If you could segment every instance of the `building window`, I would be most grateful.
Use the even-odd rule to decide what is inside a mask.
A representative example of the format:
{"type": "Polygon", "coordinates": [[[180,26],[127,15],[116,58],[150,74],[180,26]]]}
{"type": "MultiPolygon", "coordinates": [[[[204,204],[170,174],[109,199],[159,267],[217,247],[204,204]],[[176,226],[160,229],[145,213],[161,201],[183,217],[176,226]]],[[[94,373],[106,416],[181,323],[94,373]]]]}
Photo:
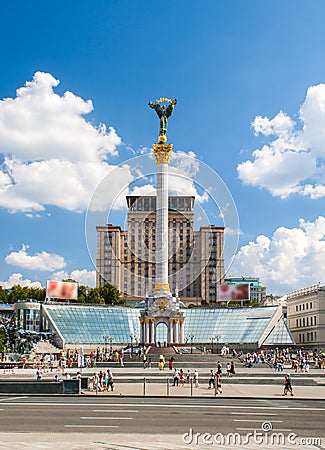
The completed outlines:
{"type": "Polygon", "coordinates": [[[312,302],[310,302],[310,309],[312,309],[312,302]]]}

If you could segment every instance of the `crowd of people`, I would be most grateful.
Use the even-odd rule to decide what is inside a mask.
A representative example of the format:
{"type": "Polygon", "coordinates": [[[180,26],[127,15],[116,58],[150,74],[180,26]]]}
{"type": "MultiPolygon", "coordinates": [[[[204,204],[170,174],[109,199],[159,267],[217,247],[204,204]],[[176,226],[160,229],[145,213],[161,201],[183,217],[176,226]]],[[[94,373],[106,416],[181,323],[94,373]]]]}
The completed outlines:
{"type": "Polygon", "coordinates": [[[274,368],[275,371],[282,371],[286,368],[290,368],[297,372],[308,372],[311,367],[322,369],[324,368],[324,360],[323,353],[311,350],[304,351],[303,349],[295,350],[290,348],[280,349],[276,348],[271,350],[262,350],[258,352],[248,353],[245,354],[241,353],[238,356],[245,366],[250,367],[257,364],[262,363],[268,364],[269,366],[274,368]]]}

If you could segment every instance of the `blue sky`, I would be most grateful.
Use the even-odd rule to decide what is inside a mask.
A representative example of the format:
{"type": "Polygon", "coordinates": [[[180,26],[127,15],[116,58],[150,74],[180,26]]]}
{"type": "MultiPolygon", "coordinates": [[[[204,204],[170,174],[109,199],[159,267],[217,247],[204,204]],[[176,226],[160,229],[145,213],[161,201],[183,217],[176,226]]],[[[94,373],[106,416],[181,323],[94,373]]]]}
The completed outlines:
{"type": "MultiPolygon", "coordinates": [[[[105,193],[110,198],[135,177],[134,158],[140,155],[149,155],[151,144],[157,140],[158,119],[146,103],[162,97],[177,98],[178,102],[169,124],[168,137],[174,146],[176,171],[180,166],[187,177],[195,179],[205,164],[224,181],[237,207],[240,226],[238,251],[227,275],[259,275],[270,293],[281,294],[318,282],[324,283],[325,259],[324,179],[325,143],[325,63],[324,2],[271,1],[145,1],[95,1],[75,2],[57,1],[54,6],[40,1],[7,3],[2,6],[0,37],[2,68],[0,75],[0,215],[2,234],[0,253],[0,281],[5,288],[17,281],[26,285],[55,277],[72,276],[82,283],[91,284],[94,270],[85,239],[85,219],[88,204],[97,185],[110,172],[105,193]]],[[[126,219],[123,200],[110,217],[118,224],[126,219]]],[[[199,191],[201,212],[209,215],[209,203],[199,191]]],[[[198,188],[187,180],[190,192],[198,188]]],[[[152,181],[146,177],[142,192],[152,181]]],[[[209,193],[209,183],[202,187],[209,193]]]]}

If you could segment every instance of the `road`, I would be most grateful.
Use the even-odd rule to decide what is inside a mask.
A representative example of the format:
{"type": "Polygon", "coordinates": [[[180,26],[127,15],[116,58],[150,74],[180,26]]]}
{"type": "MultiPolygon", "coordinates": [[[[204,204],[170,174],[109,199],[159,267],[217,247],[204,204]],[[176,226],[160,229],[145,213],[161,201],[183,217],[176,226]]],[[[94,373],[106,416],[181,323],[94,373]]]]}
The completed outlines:
{"type": "Polygon", "coordinates": [[[196,432],[214,434],[218,432],[226,433],[237,432],[244,434],[254,429],[260,431],[263,423],[268,422],[274,431],[293,432],[299,436],[318,437],[324,438],[325,400],[299,400],[290,398],[273,400],[266,400],[210,398],[205,399],[185,398],[125,398],[83,397],[34,397],[22,396],[10,397],[0,396],[0,433],[45,431],[49,433],[68,433],[72,432],[85,433],[93,432],[100,433],[137,433],[154,435],[163,433],[181,435],[192,429],[196,432]]]}

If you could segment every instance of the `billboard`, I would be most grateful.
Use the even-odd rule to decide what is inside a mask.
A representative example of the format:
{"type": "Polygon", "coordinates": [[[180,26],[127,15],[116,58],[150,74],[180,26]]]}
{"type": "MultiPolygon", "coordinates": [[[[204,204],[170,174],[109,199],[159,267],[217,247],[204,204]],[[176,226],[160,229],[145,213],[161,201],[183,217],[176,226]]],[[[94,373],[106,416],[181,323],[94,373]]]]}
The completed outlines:
{"type": "Polygon", "coordinates": [[[73,300],[77,300],[78,296],[78,284],[75,282],[65,282],[51,281],[47,281],[46,297],[49,298],[66,299],[73,300]]]}
{"type": "Polygon", "coordinates": [[[230,284],[224,284],[219,286],[219,301],[232,301],[245,300],[249,300],[249,284],[236,284],[238,285],[230,284]]]}

